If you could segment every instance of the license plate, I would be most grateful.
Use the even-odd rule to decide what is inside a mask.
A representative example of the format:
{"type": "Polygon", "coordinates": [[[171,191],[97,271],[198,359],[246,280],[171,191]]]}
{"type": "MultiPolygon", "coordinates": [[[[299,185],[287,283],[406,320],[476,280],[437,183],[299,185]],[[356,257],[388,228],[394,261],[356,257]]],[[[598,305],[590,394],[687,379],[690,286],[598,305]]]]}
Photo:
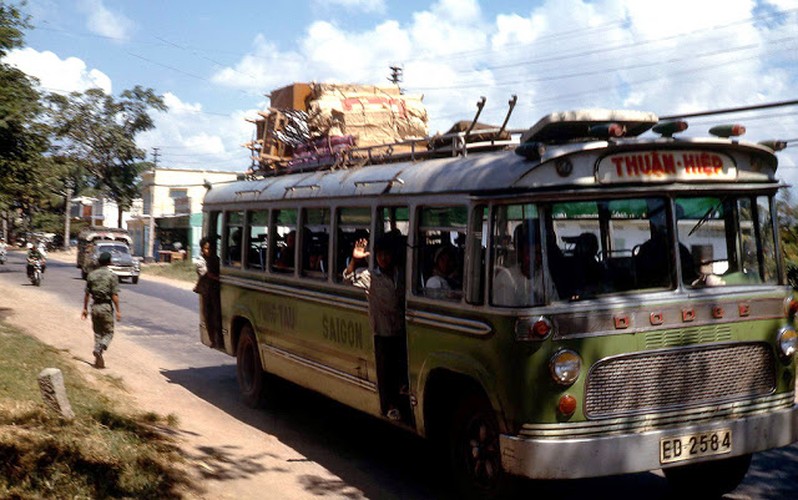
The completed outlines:
{"type": "Polygon", "coordinates": [[[660,439],[660,464],[668,464],[703,457],[730,453],[732,449],[732,429],[720,429],[706,432],[667,437],[660,439]]]}

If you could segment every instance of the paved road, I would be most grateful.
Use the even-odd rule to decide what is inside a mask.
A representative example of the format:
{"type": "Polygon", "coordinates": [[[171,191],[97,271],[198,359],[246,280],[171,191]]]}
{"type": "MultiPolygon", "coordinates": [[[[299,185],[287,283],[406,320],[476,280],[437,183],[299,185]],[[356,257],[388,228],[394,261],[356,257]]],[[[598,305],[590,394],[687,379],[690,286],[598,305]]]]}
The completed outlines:
{"type": "MultiPolygon", "coordinates": [[[[275,437],[282,443],[294,448],[306,460],[316,462],[341,479],[340,485],[306,483],[305,489],[314,496],[330,498],[344,497],[345,485],[370,498],[439,498],[444,497],[440,467],[427,443],[387,424],[287,383],[277,383],[270,408],[255,411],[244,407],[237,399],[234,359],[203,346],[197,339],[197,296],[184,286],[175,286],[150,280],[144,275],[137,285],[122,283],[124,319],[128,336],[145,349],[167,354],[178,362],[161,374],[171,382],[186,388],[196,396],[223,410],[232,419],[240,421],[275,437]]],[[[669,498],[666,482],[659,472],[588,480],[529,484],[529,497],[571,499],[611,496],[618,499],[646,498],[652,500],[669,498]]],[[[727,498],[752,499],[798,498],[798,445],[755,455],[754,464],[745,482],[727,498]]],[[[36,293],[53,294],[80,305],[84,284],[75,265],[52,258],[49,262],[43,285],[36,293]]],[[[0,281],[7,285],[30,287],[25,276],[22,253],[11,252],[6,266],[0,266],[0,281]]],[[[255,471],[260,469],[254,458],[253,463],[238,467],[246,473],[247,466],[255,471]]],[[[0,304],[10,298],[0,296],[0,304]]]]}

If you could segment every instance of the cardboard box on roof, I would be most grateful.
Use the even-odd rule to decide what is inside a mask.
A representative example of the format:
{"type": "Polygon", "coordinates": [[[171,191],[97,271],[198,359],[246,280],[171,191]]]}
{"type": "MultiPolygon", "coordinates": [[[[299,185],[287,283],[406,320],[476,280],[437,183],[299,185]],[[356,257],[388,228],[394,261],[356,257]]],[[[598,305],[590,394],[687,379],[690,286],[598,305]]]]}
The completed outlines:
{"type": "Polygon", "coordinates": [[[278,109],[284,109],[307,110],[307,100],[311,93],[311,85],[307,83],[294,83],[285,87],[272,91],[270,95],[271,107],[278,109]]]}
{"type": "Polygon", "coordinates": [[[403,95],[397,86],[382,86],[343,84],[313,84],[308,104],[309,128],[313,136],[336,135],[354,135],[357,141],[357,146],[362,147],[397,142],[410,138],[426,137],[428,131],[426,110],[419,95],[403,95]]]}

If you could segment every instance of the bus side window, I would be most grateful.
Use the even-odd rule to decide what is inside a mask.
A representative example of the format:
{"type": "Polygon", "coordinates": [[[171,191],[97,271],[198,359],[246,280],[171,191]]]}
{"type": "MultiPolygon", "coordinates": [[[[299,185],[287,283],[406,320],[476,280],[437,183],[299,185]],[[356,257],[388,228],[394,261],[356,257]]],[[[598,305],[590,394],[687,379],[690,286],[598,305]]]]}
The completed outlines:
{"type": "Polygon", "coordinates": [[[234,267],[241,267],[244,215],[243,211],[227,212],[225,231],[226,237],[225,252],[223,261],[226,265],[234,267]]]}
{"type": "Polygon", "coordinates": [[[246,268],[261,271],[266,270],[266,263],[268,243],[268,211],[264,210],[248,212],[247,237],[246,268]]]}
{"type": "Polygon", "coordinates": [[[293,273],[295,266],[297,211],[296,209],[273,210],[273,228],[270,234],[275,235],[273,244],[271,246],[273,250],[271,271],[281,273],[293,273]]]}
{"type": "Polygon", "coordinates": [[[210,213],[208,220],[208,226],[205,233],[208,238],[212,240],[212,248],[215,248],[216,254],[217,257],[221,258],[221,234],[223,219],[223,212],[215,211],[210,213]]]}
{"type": "Polygon", "coordinates": [[[334,249],[335,268],[333,273],[335,282],[343,282],[343,272],[347,267],[351,258],[354,247],[356,241],[363,239],[368,241],[370,237],[371,218],[371,209],[367,207],[345,207],[339,209],[337,213],[337,228],[336,233],[337,237],[334,249]]]}
{"type": "Polygon", "coordinates": [[[463,271],[466,237],[466,228],[467,211],[465,207],[427,207],[422,209],[417,243],[418,247],[416,262],[416,293],[430,298],[453,301],[458,301],[462,299],[463,271]]]}
{"type": "Polygon", "coordinates": [[[378,235],[392,233],[398,236],[397,240],[400,247],[396,249],[397,266],[401,269],[405,269],[406,261],[407,239],[409,232],[409,209],[406,207],[382,207],[378,209],[378,235]],[[381,227],[379,222],[381,219],[381,227]]]}
{"type": "Polygon", "coordinates": [[[304,213],[304,222],[302,236],[302,275],[318,279],[326,279],[329,271],[328,261],[330,210],[326,209],[306,209],[304,213]]]}

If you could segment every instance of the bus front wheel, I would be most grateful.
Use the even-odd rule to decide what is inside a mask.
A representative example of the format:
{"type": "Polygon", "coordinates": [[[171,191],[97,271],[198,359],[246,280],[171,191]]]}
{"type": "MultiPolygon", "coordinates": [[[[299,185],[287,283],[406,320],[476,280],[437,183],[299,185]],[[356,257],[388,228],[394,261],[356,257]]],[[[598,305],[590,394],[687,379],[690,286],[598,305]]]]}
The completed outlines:
{"type": "Polygon", "coordinates": [[[457,406],[450,430],[448,447],[454,482],[460,493],[467,498],[503,498],[512,492],[514,480],[502,470],[499,437],[500,433],[497,418],[489,402],[483,397],[471,394],[463,398],[457,406]]]}
{"type": "Polygon", "coordinates": [[[264,401],[265,377],[261,361],[257,340],[251,326],[247,324],[242,329],[237,349],[237,379],[242,400],[248,407],[255,408],[263,407],[264,401]]]}
{"type": "Polygon", "coordinates": [[[718,498],[724,494],[732,491],[742,482],[750,466],[752,455],[748,454],[735,457],[662,469],[671,489],[675,492],[694,497],[698,495],[703,498],[718,498]]]}

